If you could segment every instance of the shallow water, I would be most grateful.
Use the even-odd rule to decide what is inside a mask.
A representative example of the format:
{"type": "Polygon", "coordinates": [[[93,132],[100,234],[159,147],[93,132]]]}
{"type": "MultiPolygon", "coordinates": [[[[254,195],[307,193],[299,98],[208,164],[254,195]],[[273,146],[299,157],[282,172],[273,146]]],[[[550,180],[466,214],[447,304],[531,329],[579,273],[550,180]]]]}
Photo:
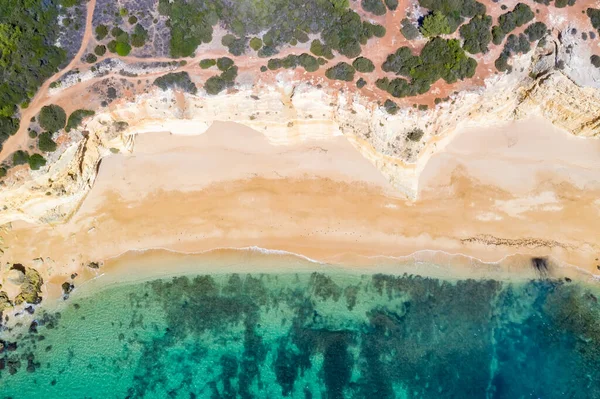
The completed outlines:
{"type": "Polygon", "coordinates": [[[600,398],[600,307],[593,292],[573,283],[551,282],[507,283],[473,280],[449,282],[421,277],[308,273],[295,275],[212,275],[180,277],[112,287],[88,296],[73,294],[59,312],[38,316],[37,332],[31,331],[18,341],[18,349],[1,353],[0,397],[27,398],[352,398],[600,398]]]}

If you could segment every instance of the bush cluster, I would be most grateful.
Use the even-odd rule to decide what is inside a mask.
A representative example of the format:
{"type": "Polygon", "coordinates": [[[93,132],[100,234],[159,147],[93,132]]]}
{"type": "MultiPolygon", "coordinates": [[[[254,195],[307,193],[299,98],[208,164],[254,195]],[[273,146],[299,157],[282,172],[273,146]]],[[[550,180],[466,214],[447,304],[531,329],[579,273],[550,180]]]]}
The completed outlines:
{"type": "Polygon", "coordinates": [[[383,0],[361,0],[361,5],[364,10],[378,16],[385,15],[386,11],[386,7],[382,1],[383,0]]]}
{"type": "Polygon", "coordinates": [[[291,54],[287,56],[282,59],[273,58],[269,60],[267,65],[268,69],[272,70],[276,70],[281,68],[290,69],[294,69],[299,66],[303,68],[308,72],[314,72],[318,70],[320,65],[319,60],[311,55],[307,53],[303,53],[299,55],[295,55],[291,54]]]}
{"type": "Polygon", "coordinates": [[[441,78],[450,83],[474,76],[477,64],[475,60],[467,56],[457,39],[444,39],[437,36],[426,44],[419,55],[413,55],[411,49],[407,47],[401,47],[394,53],[389,55],[381,68],[387,72],[392,72],[410,79],[395,78],[391,81],[387,78],[377,79],[376,86],[396,97],[403,97],[426,93],[432,84],[441,78]]]}
{"type": "Polygon", "coordinates": [[[506,34],[508,34],[516,28],[521,26],[527,23],[533,19],[535,15],[529,6],[523,3],[518,3],[513,10],[503,14],[498,17],[498,27],[494,27],[496,32],[492,32],[494,36],[494,44],[500,45],[506,34]]]}
{"type": "Polygon", "coordinates": [[[588,8],[586,11],[587,16],[588,16],[593,27],[600,32],[600,9],[588,8]]]}
{"type": "Polygon", "coordinates": [[[316,39],[311,42],[310,51],[315,55],[319,57],[323,57],[327,59],[332,59],[335,57],[334,56],[330,47],[326,45],[323,44],[320,40],[316,39]]]}
{"type": "Polygon", "coordinates": [[[525,30],[525,34],[527,34],[529,41],[533,42],[540,39],[544,36],[545,36],[548,30],[547,26],[542,22],[536,22],[534,23],[529,25],[525,30]]]}
{"type": "Polygon", "coordinates": [[[167,74],[159,77],[155,79],[154,84],[160,88],[160,89],[165,90],[173,88],[177,88],[191,94],[197,94],[197,87],[191,80],[188,73],[184,71],[180,72],[167,74]]]}
{"type": "MultiPolygon", "coordinates": [[[[44,81],[55,73],[67,58],[64,50],[55,46],[59,33],[59,26],[56,21],[59,14],[59,2],[43,0],[0,0],[0,118],[12,118],[16,112],[19,105],[26,104],[33,96],[44,81]]],[[[0,146],[8,131],[0,132],[0,146]]]]}
{"type": "Polygon", "coordinates": [[[215,95],[233,85],[237,76],[238,70],[237,66],[234,65],[232,60],[226,57],[217,59],[216,64],[221,71],[222,71],[220,75],[210,77],[204,84],[204,88],[208,94],[215,95]]]}
{"type": "Polygon", "coordinates": [[[95,111],[83,109],[78,109],[71,113],[66,124],[65,131],[68,132],[73,129],[76,129],[82,122],[84,118],[95,115],[95,111]]]}
{"type": "Polygon", "coordinates": [[[432,37],[452,33],[455,29],[452,28],[449,20],[446,15],[439,11],[434,11],[424,17],[420,30],[421,34],[426,37],[432,37]]]}
{"type": "Polygon", "coordinates": [[[7,117],[0,117],[0,152],[3,147],[3,143],[11,136],[17,132],[19,125],[19,120],[15,118],[7,117]]]}
{"type": "Polygon", "coordinates": [[[50,105],[42,107],[40,111],[38,118],[38,122],[42,128],[50,132],[55,132],[61,129],[65,126],[66,120],[66,114],[64,110],[61,106],[55,105],[50,105]]]}
{"type": "Polygon", "coordinates": [[[207,69],[212,67],[216,65],[216,60],[214,59],[204,59],[200,61],[199,66],[203,69],[207,69]]]}
{"type": "MultiPolygon", "coordinates": [[[[555,7],[559,8],[563,8],[567,6],[572,6],[576,4],[576,0],[555,0],[554,5],[555,7]]],[[[543,4],[546,5],[550,5],[552,1],[553,0],[533,0],[537,3],[543,4]]]]}
{"type": "Polygon", "coordinates": [[[398,112],[399,108],[396,103],[389,99],[387,99],[384,103],[384,108],[388,114],[394,115],[398,112]]]}
{"type": "MultiPolygon", "coordinates": [[[[384,31],[383,27],[362,21],[359,15],[350,9],[348,0],[273,0],[265,2],[256,2],[252,0],[240,0],[233,2],[218,0],[207,2],[180,0],[159,0],[159,12],[163,15],[168,16],[171,36],[170,51],[173,57],[191,56],[200,44],[212,41],[213,27],[219,23],[232,35],[227,38],[225,44],[233,54],[240,54],[247,50],[247,45],[251,37],[256,37],[262,41],[262,46],[258,47],[258,42],[254,41],[253,46],[258,48],[258,55],[262,57],[273,57],[282,45],[308,42],[310,34],[320,34],[324,43],[331,48],[349,57],[356,57],[360,52],[360,44],[364,44],[368,38],[379,35],[384,31]]],[[[385,4],[380,0],[365,0],[381,9],[397,7],[397,0],[385,0],[385,4]]]]}
{"type": "Polygon", "coordinates": [[[590,58],[590,60],[593,66],[597,68],[600,68],[600,56],[596,55],[592,55],[590,58]]]}
{"type": "Polygon", "coordinates": [[[374,71],[375,67],[372,61],[367,58],[363,57],[358,57],[353,61],[352,65],[356,70],[357,71],[363,73],[369,73],[374,71]]]}
{"type": "Polygon", "coordinates": [[[492,39],[492,35],[490,31],[492,23],[492,17],[485,15],[477,15],[471,19],[469,23],[460,27],[459,32],[464,41],[463,46],[464,50],[472,54],[483,53],[488,52],[488,45],[492,39]]]}
{"type": "Polygon", "coordinates": [[[354,80],[355,70],[353,66],[344,62],[340,62],[334,66],[327,69],[325,75],[328,79],[345,81],[349,82],[354,80]]]}
{"type": "Polygon", "coordinates": [[[419,35],[419,30],[408,18],[404,18],[401,22],[401,26],[400,31],[404,37],[408,40],[412,40],[416,39],[419,35]]]}
{"type": "Polygon", "coordinates": [[[38,147],[40,151],[47,152],[53,152],[56,150],[57,146],[56,142],[53,141],[52,137],[52,133],[48,132],[44,132],[38,136],[38,147]]]}

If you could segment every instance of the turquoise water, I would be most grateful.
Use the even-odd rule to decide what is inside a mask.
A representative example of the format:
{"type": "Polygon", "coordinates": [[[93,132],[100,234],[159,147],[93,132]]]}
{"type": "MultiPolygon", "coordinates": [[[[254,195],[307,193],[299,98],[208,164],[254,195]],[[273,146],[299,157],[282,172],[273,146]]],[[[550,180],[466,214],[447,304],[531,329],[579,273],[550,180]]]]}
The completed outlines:
{"type": "Polygon", "coordinates": [[[574,283],[542,281],[516,284],[473,280],[450,282],[418,277],[331,275],[314,273],[294,275],[237,275],[191,276],[112,287],[87,297],[74,293],[59,312],[37,316],[39,325],[19,338],[17,349],[1,353],[0,397],[27,398],[373,398],[600,398],[600,307],[593,292],[574,283]]]}

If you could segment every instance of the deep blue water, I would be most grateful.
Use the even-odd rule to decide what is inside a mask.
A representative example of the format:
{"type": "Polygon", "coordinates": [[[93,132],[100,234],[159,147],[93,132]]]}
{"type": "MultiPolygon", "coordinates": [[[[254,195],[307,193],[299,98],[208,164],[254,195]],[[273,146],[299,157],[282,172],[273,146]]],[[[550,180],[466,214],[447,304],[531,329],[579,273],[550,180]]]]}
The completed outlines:
{"type": "Polygon", "coordinates": [[[565,282],[535,281],[520,284],[470,280],[453,282],[418,277],[370,276],[313,274],[291,275],[237,275],[191,276],[112,287],[88,296],[73,294],[59,312],[36,314],[38,326],[17,339],[17,348],[0,354],[0,397],[28,398],[379,398],[600,398],[600,307],[591,288],[565,282]]]}

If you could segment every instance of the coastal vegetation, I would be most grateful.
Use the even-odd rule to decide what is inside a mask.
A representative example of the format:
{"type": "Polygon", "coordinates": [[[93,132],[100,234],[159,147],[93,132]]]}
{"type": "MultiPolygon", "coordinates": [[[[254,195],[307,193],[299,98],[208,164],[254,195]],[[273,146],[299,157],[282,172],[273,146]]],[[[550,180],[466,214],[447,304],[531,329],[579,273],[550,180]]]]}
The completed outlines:
{"type": "Polygon", "coordinates": [[[354,80],[355,70],[353,66],[344,62],[340,62],[334,66],[327,69],[325,74],[328,79],[335,80],[347,81],[349,82],[354,80]]]}
{"type": "Polygon", "coordinates": [[[42,128],[50,132],[55,132],[65,127],[66,119],[66,114],[63,108],[57,105],[48,105],[41,108],[38,118],[39,123],[42,128]]]}
{"type": "Polygon", "coordinates": [[[191,94],[197,94],[197,87],[191,80],[188,73],[184,71],[180,72],[167,74],[159,77],[155,79],[154,84],[163,90],[174,89],[178,89],[191,94]]]}
{"type": "Polygon", "coordinates": [[[391,72],[410,79],[395,78],[391,80],[387,77],[376,80],[377,87],[396,97],[406,97],[427,92],[432,84],[441,78],[448,83],[453,83],[473,76],[477,63],[473,58],[468,57],[456,39],[444,39],[437,36],[426,44],[419,55],[414,55],[409,47],[401,47],[394,53],[388,56],[381,68],[386,72],[391,72]]]}
{"type": "Polygon", "coordinates": [[[303,68],[308,72],[314,72],[318,70],[320,65],[319,60],[311,55],[307,53],[303,53],[299,55],[295,55],[291,54],[281,59],[273,58],[268,61],[267,65],[268,69],[272,70],[276,70],[281,68],[290,69],[294,69],[299,66],[303,68]]]}
{"type": "Polygon", "coordinates": [[[230,58],[226,57],[222,57],[216,60],[216,64],[221,73],[220,75],[213,76],[207,79],[203,86],[208,95],[215,95],[230,87],[232,87],[238,72],[238,68],[230,58]]]}
{"type": "Polygon", "coordinates": [[[73,112],[72,112],[68,119],[67,124],[64,131],[68,132],[72,130],[77,128],[82,122],[84,118],[95,115],[95,111],[84,109],[79,109],[73,112]]]}
{"type": "Polygon", "coordinates": [[[66,51],[54,45],[59,35],[59,27],[56,22],[60,12],[60,3],[55,0],[0,0],[0,68],[0,146],[14,130],[14,126],[18,126],[18,118],[16,114],[20,105],[25,104],[34,96],[39,86],[54,73],[66,61],[66,51]]]}

